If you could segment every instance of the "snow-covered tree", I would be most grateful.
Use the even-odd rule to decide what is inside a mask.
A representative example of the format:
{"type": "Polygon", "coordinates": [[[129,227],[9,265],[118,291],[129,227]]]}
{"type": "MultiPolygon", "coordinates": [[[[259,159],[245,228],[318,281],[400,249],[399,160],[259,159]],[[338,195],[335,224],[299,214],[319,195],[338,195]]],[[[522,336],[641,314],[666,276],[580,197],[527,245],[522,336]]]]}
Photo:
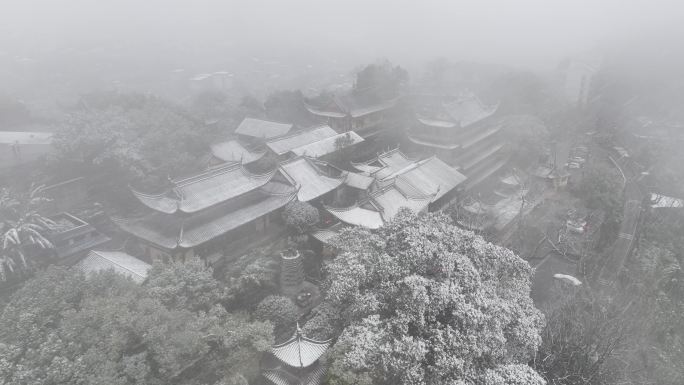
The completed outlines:
{"type": "Polygon", "coordinates": [[[292,227],[299,233],[304,233],[318,222],[320,218],[317,209],[308,203],[304,202],[294,201],[285,206],[283,213],[283,218],[286,224],[292,227]]]}
{"type": "Polygon", "coordinates": [[[335,241],[340,253],[328,267],[325,305],[339,311],[334,321],[341,332],[333,349],[329,383],[380,384],[544,384],[542,378],[526,365],[540,343],[540,331],[544,322],[543,316],[533,305],[529,295],[532,270],[528,264],[509,250],[489,243],[471,232],[458,229],[446,214],[431,214],[418,217],[403,209],[393,222],[376,232],[358,228],[344,231],[335,241]]]}

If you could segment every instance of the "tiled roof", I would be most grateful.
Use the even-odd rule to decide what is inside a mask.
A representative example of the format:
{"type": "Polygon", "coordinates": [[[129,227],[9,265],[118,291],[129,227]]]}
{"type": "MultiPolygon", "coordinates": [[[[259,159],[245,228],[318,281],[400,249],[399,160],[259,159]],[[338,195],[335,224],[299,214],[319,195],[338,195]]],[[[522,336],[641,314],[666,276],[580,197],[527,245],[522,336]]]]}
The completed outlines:
{"type": "Polygon", "coordinates": [[[427,126],[429,126],[441,128],[453,128],[459,125],[457,123],[441,120],[425,118],[421,117],[417,117],[417,120],[421,123],[427,126]]]}
{"type": "Polygon", "coordinates": [[[312,129],[301,131],[282,137],[271,140],[266,144],[275,154],[282,155],[292,150],[318,141],[332,137],[337,135],[337,132],[328,126],[322,126],[312,129]]]}
{"type": "Polygon", "coordinates": [[[394,172],[395,172],[415,162],[407,156],[402,152],[397,149],[394,149],[379,155],[377,159],[379,162],[388,167],[394,172]]]}
{"type": "Polygon", "coordinates": [[[339,208],[325,207],[326,210],[341,221],[348,224],[374,229],[382,227],[386,222],[391,221],[401,208],[407,208],[413,212],[418,213],[425,210],[428,206],[435,198],[435,194],[421,194],[419,190],[414,188],[408,194],[393,181],[387,185],[380,189],[370,194],[369,200],[347,208],[339,208]]]}
{"type": "Polygon", "coordinates": [[[484,106],[480,100],[472,93],[464,93],[456,100],[452,102],[443,104],[445,111],[454,122],[457,122],[459,127],[465,127],[484,119],[494,114],[498,108],[498,104],[491,106],[484,106]]]}
{"type": "Polygon", "coordinates": [[[404,168],[382,179],[389,179],[396,178],[403,183],[410,184],[420,191],[423,195],[436,194],[435,199],[439,199],[458,185],[465,181],[466,177],[450,166],[433,155],[432,157],[416,162],[410,164],[404,168]]]}
{"type": "Polygon", "coordinates": [[[336,118],[343,118],[347,115],[344,112],[328,110],[316,107],[305,103],[305,106],[308,111],[313,114],[319,116],[329,117],[336,118]]]}
{"type": "Polygon", "coordinates": [[[300,368],[305,368],[310,366],[318,360],[325,352],[331,344],[331,340],[323,341],[318,341],[304,337],[298,326],[295,334],[287,341],[281,344],[274,345],[270,350],[271,353],[284,363],[291,367],[300,368]]]}
{"type": "Polygon", "coordinates": [[[409,134],[408,139],[412,142],[420,145],[438,148],[452,150],[460,147],[460,143],[443,143],[445,142],[438,143],[432,140],[422,138],[409,134]]]}
{"type": "Polygon", "coordinates": [[[111,270],[129,277],[138,283],[142,283],[146,278],[151,265],[126,253],[118,251],[93,251],[89,253],[87,257],[80,261],[75,268],[87,274],[90,274],[107,270],[111,270]]]}
{"type": "Polygon", "coordinates": [[[349,186],[362,190],[366,190],[371,186],[374,181],[374,178],[358,173],[348,172],[345,179],[344,183],[349,186]]]}
{"type": "Polygon", "coordinates": [[[281,123],[257,119],[251,118],[245,118],[240,124],[235,131],[236,134],[254,137],[258,138],[269,139],[284,135],[288,133],[292,129],[293,125],[289,123],[281,123]]]}
{"type": "Polygon", "coordinates": [[[275,385],[318,385],[322,383],[327,368],[323,365],[319,364],[311,371],[302,377],[296,376],[282,369],[270,369],[262,371],[262,375],[275,385]]]}
{"type": "Polygon", "coordinates": [[[374,209],[368,209],[355,205],[347,208],[340,208],[324,207],[327,211],[341,221],[348,224],[356,226],[360,226],[372,229],[377,229],[383,226],[384,222],[380,212],[374,209]]]}
{"type": "Polygon", "coordinates": [[[310,235],[319,241],[327,245],[333,238],[339,234],[339,232],[344,226],[341,222],[336,223],[336,224],[324,229],[316,229],[311,231],[310,235]]]}
{"type": "Polygon", "coordinates": [[[346,147],[363,141],[364,139],[355,132],[353,130],[348,132],[339,134],[292,149],[292,152],[299,156],[320,157],[334,152],[340,149],[337,145],[338,139],[342,138],[349,134],[350,141],[343,147],[346,147]]]}
{"type": "Polygon", "coordinates": [[[294,184],[298,186],[299,190],[297,194],[299,201],[306,202],[319,197],[339,187],[344,181],[344,175],[337,178],[330,177],[325,175],[312,160],[305,158],[298,158],[280,164],[280,171],[294,184]]]}
{"type": "Polygon", "coordinates": [[[350,113],[352,117],[358,117],[385,110],[391,108],[395,106],[398,98],[367,106],[361,106],[351,109],[350,113]]]}
{"type": "Polygon", "coordinates": [[[340,118],[347,116],[358,117],[385,110],[394,107],[399,99],[399,97],[393,99],[380,102],[373,102],[363,98],[358,97],[353,94],[350,93],[346,94],[337,94],[332,97],[325,106],[319,107],[306,104],[306,108],[313,114],[321,116],[340,118]]]}
{"type": "Polygon", "coordinates": [[[225,162],[239,162],[246,164],[256,161],[265,155],[266,151],[251,151],[236,140],[230,140],[223,142],[210,145],[211,147],[212,154],[217,158],[225,162]]]}
{"type": "Polygon", "coordinates": [[[276,182],[270,182],[264,186],[214,206],[211,210],[205,210],[188,216],[180,217],[159,212],[154,212],[143,217],[134,219],[113,219],[126,232],[167,249],[172,250],[178,247],[189,248],[196,246],[223,235],[236,228],[282,207],[295,198],[296,189],[276,182]]]}
{"type": "Polygon", "coordinates": [[[253,174],[246,170],[238,163],[220,165],[194,177],[173,181],[175,187],[163,193],[154,195],[133,191],[134,195],[145,205],[159,212],[170,214],[178,211],[186,213],[194,213],[258,188],[266,184],[270,179],[275,171],[263,175],[253,174]]]}
{"type": "Polygon", "coordinates": [[[372,194],[371,198],[376,206],[380,208],[382,217],[385,222],[389,222],[394,218],[401,208],[407,208],[413,212],[418,213],[425,210],[433,199],[435,195],[429,195],[413,197],[409,197],[393,185],[378,192],[372,194]]]}
{"type": "Polygon", "coordinates": [[[357,163],[351,162],[352,166],[357,170],[365,174],[366,175],[371,175],[377,172],[385,167],[386,166],[379,166],[371,165],[372,162],[366,163],[357,163]]]}

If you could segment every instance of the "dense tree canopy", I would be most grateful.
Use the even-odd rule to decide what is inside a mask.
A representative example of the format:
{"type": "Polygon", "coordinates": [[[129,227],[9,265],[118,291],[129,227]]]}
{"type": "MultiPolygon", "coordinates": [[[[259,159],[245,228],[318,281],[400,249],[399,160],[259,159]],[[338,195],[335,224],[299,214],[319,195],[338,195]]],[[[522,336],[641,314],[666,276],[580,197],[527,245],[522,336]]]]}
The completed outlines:
{"type": "Polygon", "coordinates": [[[534,361],[536,369],[543,375],[550,385],[641,384],[647,383],[669,385],[680,384],[684,379],[684,323],[681,318],[684,307],[684,282],[680,265],[670,253],[653,245],[644,245],[632,259],[614,287],[603,287],[597,284],[592,287],[584,285],[578,289],[561,285],[545,310],[547,317],[547,324],[542,334],[543,342],[534,361]]]}
{"type": "Polygon", "coordinates": [[[103,169],[107,167],[110,178],[115,170],[123,177],[129,181],[146,177],[155,177],[162,179],[196,170],[201,164],[202,157],[207,153],[208,143],[215,138],[217,126],[207,125],[196,119],[180,107],[156,97],[137,94],[104,94],[86,95],[58,129],[53,141],[60,158],[81,163],[103,169]]]}
{"type": "MultiPolygon", "coordinates": [[[[162,268],[153,270],[149,285],[137,285],[122,276],[109,272],[99,274],[88,279],[73,270],[52,267],[31,280],[15,294],[0,316],[0,384],[100,384],[104,385],[147,384],[211,384],[224,380],[254,377],[258,372],[258,357],[272,342],[272,326],[267,322],[252,322],[246,314],[229,313],[221,306],[215,303],[205,311],[193,311],[184,306],[168,305],[157,299],[160,287],[164,287],[165,276],[177,275],[178,266],[171,266],[171,273],[162,268]]],[[[188,298],[207,297],[199,296],[196,286],[176,291],[175,296],[188,298]]],[[[205,294],[215,289],[208,287],[202,290],[205,294]]],[[[185,278],[183,282],[192,283],[195,279],[185,278]]],[[[180,281],[178,287],[186,287],[180,281]]]]}
{"type": "Polygon", "coordinates": [[[605,218],[602,224],[599,242],[599,247],[605,247],[611,244],[617,235],[622,217],[623,205],[622,201],[623,189],[622,181],[617,169],[604,163],[594,162],[584,169],[582,177],[579,182],[572,186],[573,192],[584,201],[588,208],[594,210],[603,210],[606,214],[605,218]]]}
{"type": "Polygon", "coordinates": [[[531,269],[529,265],[510,251],[486,242],[480,237],[456,227],[445,214],[433,214],[417,217],[404,209],[392,223],[376,232],[360,229],[344,230],[336,241],[340,254],[328,267],[329,274],[326,287],[325,311],[309,322],[319,323],[315,329],[322,330],[319,317],[327,317],[342,331],[333,349],[330,375],[332,384],[542,384],[541,378],[526,364],[540,343],[539,333],[544,322],[541,313],[535,309],[529,296],[531,269]]]}
{"type": "Polygon", "coordinates": [[[320,221],[320,216],[317,208],[306,202],[294,201],[286,205],[282,215],[285,223],[299,233],[305,233],[320,221]]]}
{"type": "Polygon", "coordinates": [[[511,153],[511,159],[520,167],[524,169],[536,163],[547,146],[550,138],[548,129],[541,120],[531,115],[513,115],[501,119],[501,121],[506,142],[511,153]]]}
{"type": "Polygon", "coordinates": [[[381,63],[368,65],[358,72],[356,76],[356,81],[354,85],[354,93],[361,98],[366,97],[372,102],[377,102],[393,98],[399,95],[402,88],[408,81],[408,72],[399,66],[393,66],[388,61],[381,63]]]}
{"type": "Polygon", "coordinates": [[[277,121],[298,124],[302,126],[307,126],[310,122],[309,114],[304,105],[304,98],[301,91],[297,90],[294,91],[285,90],[272,93],[267,98],[264,103],[267,117],[272,120],[277,121]]]}

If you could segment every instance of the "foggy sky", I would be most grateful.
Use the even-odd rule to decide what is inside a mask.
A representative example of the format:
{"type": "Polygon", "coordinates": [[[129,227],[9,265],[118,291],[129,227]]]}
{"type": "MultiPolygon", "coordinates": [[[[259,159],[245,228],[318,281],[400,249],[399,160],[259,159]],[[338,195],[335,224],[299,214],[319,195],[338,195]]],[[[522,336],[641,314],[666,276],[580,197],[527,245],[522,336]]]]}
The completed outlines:
{"type": "Polygon", "coordinates": [[[253,0],[195,0],[0,0],[0,50],[14,55],[76,47],[114,44],[147,47],[152,52],[161,45],[176,43],[185,47],[202,47],[229,51],[231,47],[256,53],[277,50],[301,55],[332,52],[358,56],[359,62],[384,57],[396,62],[419,62],[441,57],[539,68],[552,67],[564,56],[603,45],[627,41],[632,37],[653,33],[680,38],[684,30],[675,26],[684,20],[684,5],[678,0],[482,0],[455,1],[441,0],[406,1],[400,0],[365,1],[361,0],[253,0]]]}

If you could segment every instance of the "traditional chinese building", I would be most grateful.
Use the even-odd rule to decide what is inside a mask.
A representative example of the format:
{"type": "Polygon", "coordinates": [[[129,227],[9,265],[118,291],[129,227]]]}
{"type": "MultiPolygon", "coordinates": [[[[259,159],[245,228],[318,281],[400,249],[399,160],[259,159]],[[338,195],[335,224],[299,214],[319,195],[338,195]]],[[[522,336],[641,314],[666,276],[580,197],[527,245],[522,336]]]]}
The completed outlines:
{"type": "Polygon", "coordinates": [[[243,164],[247,164],[257,161],[269,152],[282,161],[297,156],[305,156],[313,158],[320,158],[334,153],[346,147],[352,146],[364,140],[356,132],[338,133],[326,124],[310,128],[289,131],[285,134],[261,141],[256,139],[249,140],[239,136],[233,139],[211,145],[213,157],[219,162],[239,162],[243,164]]]}
{"type": "Polygon", "coordinates": [[[359,171],[359,175],[349,173],[355,176],[347,184],[367,185],[366,194],[361,196],[355,204],[343,208],[326,206],[327,212],[345,224],[375,229],[381,227],[386,223],[394,218],[401,208],[407,208],[415,213],[438,210],[450,202],[458,192],[457,188],[466,178],[456,170],[434,156],[421,160],[412,160],[396,149],[380,155],[376,159],[363,163],[356,163],[352,165],[359,171]],[[361,177],[372,178],[372,182],[368,184],[361,177]]]}
{"type": "Polygon", "coordinates": [[[282,176],[285,182],[297,187],[297,199],[302,202],[308,202],[316,200],[322,202],[332,203],[335,199],[334,191],[340,187],[346,180],[346,173],[324,162],[305,157],[297,157],[281,163],[278,170],[278,175],[274,180],[279,180],[279,176],[282,176]]]}
{"type": "Polygon", "coordinates": [[[289,202],[296,198],[297,188],[284,180],[274,180],[277,169],[267,174],[253,174],[237,162],[218,166],[198,175],[185,179],[173,180],[171,187],[158,194],[149,194],[132,191],[142,205],[141,216],[115,219],[119,226],[137,240],[142,249],[142,256],[152,259],[159,258],[173,258],[194,255],[211,258],[263,238],[265,233],[276,230],[281,219],[280,210],[289,202]]]}
{"type": "Polygon", "coordinates": [[[47,237],[55,247],[49,251],[54,253],[61,263],[69,264],[74,262],[81,258],[91,249],[102,245],[111,239],[101,233],[91,225],[85,221],[69,213],[64,212],[50,217],[53,223],[50,227],[47,233],[47,237]]]}
{"type": "Polygon", "coordinates": [[[239,162],[243,164],[247,164],[258,160],[265,155],[267,151],[266,142],[273,139],[287,135],[293,128],[293,124],[289,123],[282,123],[252,118],[245,118],[235,130],[236,138],[228,141],[217,143],[211,146],[213,156],[220,162],[239,162]]]}
{"type": "Polygon", "coordinates": [[[152,266],[145,262],[126,253],[119,251],[98,251],[92,250],[88,255],[75,266],[76,269],[81,271],[88,276],[101,272],[110,270],[128,277],[137,283],[143,283],[147,277],[148,272],[152,266]]]}
{"type": "Polygon", "coordinates": [[[395,98],[383,101],[372,100],[372,98],[366,98],[350,93],[344,94],[335,94],[317,101],[308,101],[305,106],[314,118],[320,122],[328,125],[340,133],[350,131],[354,131],[366,140],[379,134],[387,128],[384,124],[393,111],[398,102],[399,98],[395,98]]]}
{"type": "Polygon", "coordinates": [[[464,188],[469,189],[481,182],[504,166],[507,160],[503,151],[504,143],[500,135],[502,126],[493,118],[499,105],[484,105],[472,92],[463,92],[457,99],[447,102],[443,102],[438,106],[424,111],[417,116],[415,124],[408,129],[408,138],[418,152],[435,155],[448,164],[456,168],[469,179],[464,188]]]}
{"type": "Polygon", "coordinates": [[[305,337],[297,324],[297,328],[294,334],[290,339],[283,343],[275,345],[271,348],[269,353],[277,359],[276,364],[262,371],[262,375],[272,383],[276,385],[317,385],[321,383],[326,373],[326,367],[320,361],[321,356],[325,353],[331,344],[331,340],[319,341],[305,337]]]}

